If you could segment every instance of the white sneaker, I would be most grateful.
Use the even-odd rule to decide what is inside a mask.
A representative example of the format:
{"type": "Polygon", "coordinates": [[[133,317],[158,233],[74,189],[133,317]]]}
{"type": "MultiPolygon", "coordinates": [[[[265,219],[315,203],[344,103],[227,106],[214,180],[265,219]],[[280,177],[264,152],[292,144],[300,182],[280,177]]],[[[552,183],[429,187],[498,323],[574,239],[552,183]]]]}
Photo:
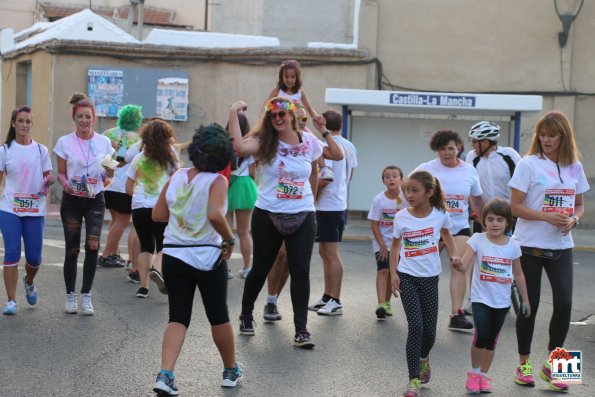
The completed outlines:
{"type": "Polygon", "coordinates": [[[67,294],[67,296],[65,306],[65,312],[71,314],[75,314],[78,312],[77,295],[76,293],[72,292],[67,294]]]}
{"type": "Polygon", "coordinates": [[[316,302],[308,307],[308,309],[312,311],[316,311],[316,312],[327,304],[328,301],[325,301],[321,298],[316,302]]]}
{"type": "Polygon", "coordinates": [[[93,315],[94,313],[94,309],[92,303],[92,294],[90,291],[89,293],[85,293],[81,294],[81,300],[82,314],[85,315],[93,315]]]}
{"type": "Polygon", "coordinates": [[[231,270],[228,269],[228,279],[233,279],[234,277],[231,271],[231,270]]]}
{"type": "Polygon", "coordinates": [[[338,303],[333,299],[330,299],[326,304],[324,307],[321,308],[316,312],[320,315],[341,315],[343,314],[342,309],[342,305],[338,303]]]}
{"type": "Polygon", "coordinates": [[[326,180],[332,182],[334,179],[334,174],[332,170],[327,166],[324,166],[320,169],[319,174],[319,179],[324,180],[326,180]]]}
{"type": "Polygon", "coordinates": [[[251,268],[248,268],[244,269],[240,269],[238,272],[238,276],[243,279],[246,279],[251,270],[251,268]]]}

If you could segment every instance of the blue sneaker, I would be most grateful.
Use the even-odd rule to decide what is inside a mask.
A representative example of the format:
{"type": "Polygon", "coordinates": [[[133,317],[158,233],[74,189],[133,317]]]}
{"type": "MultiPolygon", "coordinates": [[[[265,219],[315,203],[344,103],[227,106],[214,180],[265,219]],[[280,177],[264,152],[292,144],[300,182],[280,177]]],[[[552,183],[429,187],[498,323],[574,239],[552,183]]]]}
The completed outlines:
{"type": "Polygon", "coordinates": [[[27,302],[31,305],[35,305],[37,303],[37,299],[38,295],[35,286],[35,284],[33,283],[29,285],[26,281],[26,276],[23,276],[23,284],[25,289],[27,302]]]}
{"type": "Polygon", "coordinates": [[[176,396],[179,394],[177,386],[173,377],[169,377],[166,373],[160,372],[157,376],[156,381],[153,387],[153,391],[159,396],[176,396]]]}
{"type": "Polygon", "coordinates": [[[6,315],[15,315],[17,310],[17,305],[16,301],[12,300],[11,300],[7,302],[3,310],[3,314],[6,315]]]}
{"type": "Polygon", "coordinates": [[[229,369],[225,368],[223,372],[223,380],[221,386],[229,388],[236,387],[237,383],[241,381],[243,377],[242,369],[243,367],[241,363],[236,362],[235,368],[229,369]]]}

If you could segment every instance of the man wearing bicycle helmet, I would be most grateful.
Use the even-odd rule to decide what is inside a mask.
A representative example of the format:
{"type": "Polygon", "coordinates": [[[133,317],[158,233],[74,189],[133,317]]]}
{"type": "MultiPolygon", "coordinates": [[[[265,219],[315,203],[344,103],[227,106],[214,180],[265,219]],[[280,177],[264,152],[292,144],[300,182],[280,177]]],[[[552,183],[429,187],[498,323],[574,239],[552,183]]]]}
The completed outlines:
{"type": "Polygon", "coordinates": [[[513,148],[498,146],[496,141],[500,135],[500,127],[498,124],[486,121],[482,121],[472,126],[468,134],[471,139],[473,149],[467,155],[466,162],[473,165],[477,170],[479,177],[482,190],[482,197],[485,203],[494,198],[501,198],[509,201],[510,197],[510,190],[508,183],[513,175],[516,164],[520,161],[521,157],[513,148]]]}

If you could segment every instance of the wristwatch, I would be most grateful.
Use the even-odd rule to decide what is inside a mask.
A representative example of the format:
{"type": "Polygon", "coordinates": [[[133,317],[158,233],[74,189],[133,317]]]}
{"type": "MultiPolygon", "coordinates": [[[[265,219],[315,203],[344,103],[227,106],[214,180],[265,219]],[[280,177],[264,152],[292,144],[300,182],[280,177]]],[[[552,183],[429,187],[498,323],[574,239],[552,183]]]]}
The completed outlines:
{"type": "Polygon", "coordinates": [[[573,218],[575,222],[575,226],[573,227],[577,227],[580,226],[580,221],[578,216],[572,215],[571,218],[573,218]]]}
{"type": "Polygon", "coordinates": [[[322,133],[322,137],[325,138],[331,133],[329,132],[331,131],[327,130],[326,131],[322,133]]]}
{"type": "Polygon", "coordinates": [[[223,249],[227,249],[234,246],[235,244],[235,238],[233,238],[229,240],[223,240],[221,244],[221,248],[223,249]]]}

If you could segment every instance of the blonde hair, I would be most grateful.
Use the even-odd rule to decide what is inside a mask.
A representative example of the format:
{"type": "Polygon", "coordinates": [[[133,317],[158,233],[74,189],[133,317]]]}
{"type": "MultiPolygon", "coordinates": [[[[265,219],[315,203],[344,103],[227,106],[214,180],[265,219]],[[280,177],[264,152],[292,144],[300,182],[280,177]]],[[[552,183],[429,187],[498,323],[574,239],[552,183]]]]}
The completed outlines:
{"type": "Polygon", "coordinates": [[[552,133],[559,134],[561,138],[558,153],[557,163],[563,166],[566,166],[578,162],[580,158],[580,153],[575,141],[574,132],[570,122],[564,113],[557,111],[550,111],[541,116],[535,126],[529,149],[527,155],[538,155],[542,158],[544,157],[543,150],[539,137],[539,133],[552,133]]]}

